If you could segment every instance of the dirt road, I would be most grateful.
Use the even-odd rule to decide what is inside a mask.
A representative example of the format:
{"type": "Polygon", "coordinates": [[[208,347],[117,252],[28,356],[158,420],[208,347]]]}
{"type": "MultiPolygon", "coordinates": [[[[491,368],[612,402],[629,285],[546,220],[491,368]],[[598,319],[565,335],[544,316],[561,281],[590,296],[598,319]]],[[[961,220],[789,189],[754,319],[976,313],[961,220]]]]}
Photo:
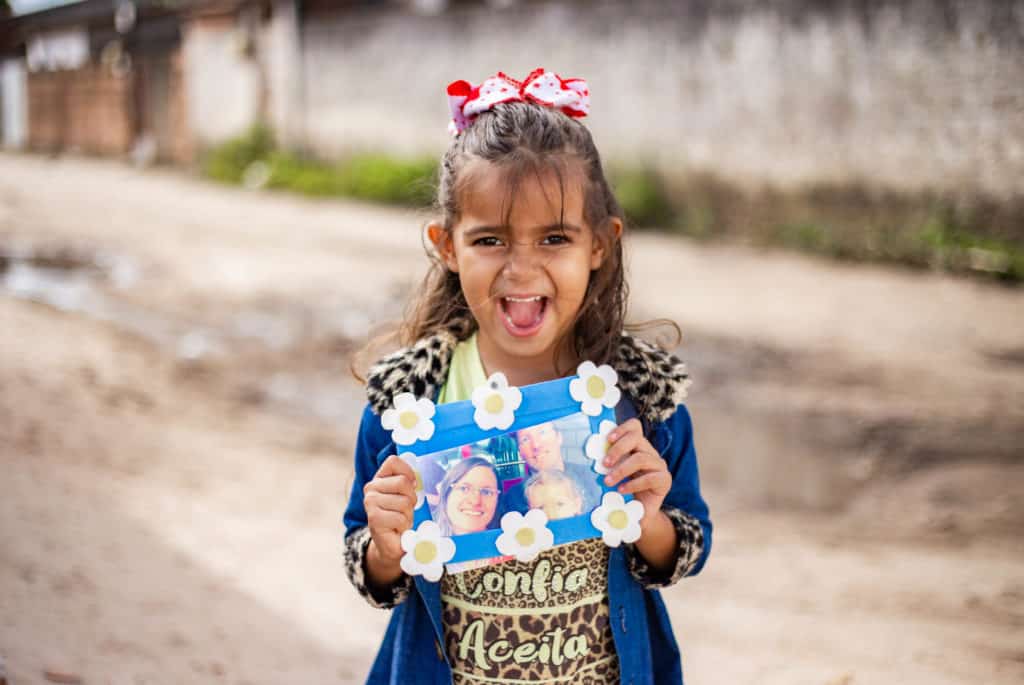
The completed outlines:
{"type": "MultiPolygon", "coordinates": [[[[84,683],[356,683],[365,674],[388,616],[362,603],[343,578],[339,519],[350,481],[350,452],[362,392],[346,373],[352,351],[372,328],[396,315],[424,267],[416,213],[219,188],[170,171],[141,172],[106,162],[0,155],[0,656],[14,685],[77,676],[84,683]]],[[[690,684],[1018,683],[1024,679],[1024,401],[1024,292],[942,276],[849,266],[641,235],[630,244],[636,317],[668,316],[681,323],[695,385],[691,394],[705,491],[716,524],[715,549],[704,573],[666,592],[690,684]]]]}

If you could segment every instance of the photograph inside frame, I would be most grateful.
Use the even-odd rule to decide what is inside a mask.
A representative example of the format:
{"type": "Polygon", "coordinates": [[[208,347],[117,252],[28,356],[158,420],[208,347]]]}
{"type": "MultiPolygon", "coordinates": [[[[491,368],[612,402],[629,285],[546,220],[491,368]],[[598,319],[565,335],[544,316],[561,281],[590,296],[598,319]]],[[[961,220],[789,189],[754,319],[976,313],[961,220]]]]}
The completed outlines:
{"type": "MultiPolygon", "coordinates": [[[[438,524],[442,535],[455,537],[499,529],[502,516],[511,511],[524,513],[532,509],[542,509],[550,521],[586,514],[599,505],[602,492],[598,475],[592,468],[593,462],[584,455],[584,444],[592,433],[588,417],[581,412],[458,447],[416,457],[432,521],[438,524]]],[[[446,571],[455,573],[509,560],[511,556],[498,556],[478,560],[446,564],[446,571]]]]}

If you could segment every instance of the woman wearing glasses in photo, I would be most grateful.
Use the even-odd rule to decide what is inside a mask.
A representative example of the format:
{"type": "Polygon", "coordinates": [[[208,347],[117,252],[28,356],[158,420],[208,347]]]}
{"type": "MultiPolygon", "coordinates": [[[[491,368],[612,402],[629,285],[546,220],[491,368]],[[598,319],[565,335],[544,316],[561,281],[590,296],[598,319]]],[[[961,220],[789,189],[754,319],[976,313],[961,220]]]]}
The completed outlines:
{"type": "Polygon", "coordinates": [[[443,536],[462,535],[498,527],[499,482],[494,466],[486,459],[479,457],[468,457],[450,467],[438,487],[440,501],[433,513],[433,518],[440,528],[443,536]]]}

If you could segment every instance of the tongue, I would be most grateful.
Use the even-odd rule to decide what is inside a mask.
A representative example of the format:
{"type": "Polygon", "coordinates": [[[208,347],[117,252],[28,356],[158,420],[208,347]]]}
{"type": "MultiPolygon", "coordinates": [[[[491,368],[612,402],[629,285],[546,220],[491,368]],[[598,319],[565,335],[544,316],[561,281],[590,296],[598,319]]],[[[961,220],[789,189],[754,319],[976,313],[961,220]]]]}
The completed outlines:
{"type": "Polygon", "coordinates": [[[540,315],[543,307],[543,300],[537,300],[525,302],[517,302],[506,300],[506,311],[513,324],[517,327],[525,328],[531,326],[536,322],[540,315]]]}

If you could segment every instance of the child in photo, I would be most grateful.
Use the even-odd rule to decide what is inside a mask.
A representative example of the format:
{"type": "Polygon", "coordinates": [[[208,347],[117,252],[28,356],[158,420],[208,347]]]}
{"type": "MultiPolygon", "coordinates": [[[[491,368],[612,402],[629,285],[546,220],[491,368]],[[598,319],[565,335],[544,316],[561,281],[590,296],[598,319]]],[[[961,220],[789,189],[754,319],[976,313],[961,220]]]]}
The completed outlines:
{"type": "Polygon", "coordinates": [[[529,477],[524,484],[524,489],[529,509],[542,509],[550,520],[555,520],[583,514],[583,494],[575,480],[562,471],[554,470],[542,470],[529,477]]]}

